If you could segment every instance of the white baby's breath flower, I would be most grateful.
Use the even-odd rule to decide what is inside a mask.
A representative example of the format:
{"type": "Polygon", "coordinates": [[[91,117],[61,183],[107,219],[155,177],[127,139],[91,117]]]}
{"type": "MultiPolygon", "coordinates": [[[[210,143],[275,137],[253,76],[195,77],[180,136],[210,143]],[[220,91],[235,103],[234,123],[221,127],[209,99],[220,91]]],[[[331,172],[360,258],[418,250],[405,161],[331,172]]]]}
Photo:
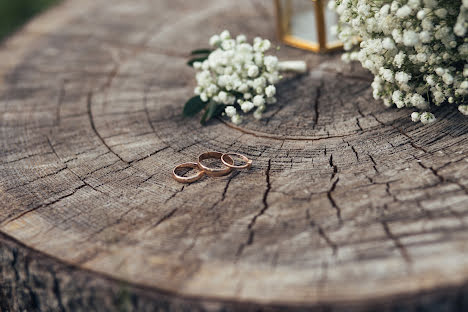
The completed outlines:
{"type": "Polygon", "coordinates": [[[436,7],[438,3],[437,0],[423,0],[425,7],[426,7],[431,9],[436,7]]]}
{"type": "Polygon", "coordinates": [[[227,102],[228,94],[224,91],[220,91],[218,95],[219,100],[223,103],[226,103],[227,102]]]}
{"type": "Polygon", "coordinates": [[[265,88],[265,95],[270,98],[271,97],[273,97],[276,93],[276,89],[274,85],[270,85],[265,88]]]}
{"type": "Polygon", "coordinates": [[[385,38],[382,42],[382,46],[387,50],[392,50],[396,48],[395,44],[393,40],[390,38],[389,37],[385,38]]]}
{"type": "Polygon", "coordinates": [[[264,60],[264,64],[266,67],[267,71],[272,72],[276,71],[278,66],[278,58],[274,56],[268,55],[270,56],[265,56],[264,60]]]}
{"type": "Polygon", "coordinates": [[[468,105],[459,105],[458,108],[459,111],[464,115],[468,116],[468,105]]]}
{"type": "Polygon", "coordinates": [[[254,108],[254,104],[253,103],[249,101],[246,101],[244,102],[240,105],[243,112],[246,113],[253,109],[254,108]]]}
{"type": "Polygon", "coordinates": [[[421,122],[424,124],[429,124],[435,121],[436,119],[434,115],[432,113],[428,112],[423,112],[420,117],[421,122]]]}
{"type": "Polygon", "coordinates": [[[222,46],[223,50],[231,50],[235,47],[236,41],[232,39],[228,39],[223,41],[222,40],[221,48],[222,46]]]}
{"type": "Polygon", "coordinates": [[[269,97],[266,99],[266,103],[270,105],[271,104],[275,104],[277,102],[277,98],[273,96],[274,97],[269,97]]]}
{"type": "Polygon", "coordinates": [[[395,75],[395,79],[398,83],[403,84],[407,84],[410,79],[411,79],[411,75],[407,73],[403,72],[397,72],[395,75]]]}
{"type": "Polygon", "coordinates": [[[397,55],[395,55],[393,63],[397,68],[401,68],[401,67],[404,62],[406,55],[404,52],[400,51],[397,55]]]}
{"type": "Polygon", "coordinates": [[[226,106],[225,111],[226,115],[231,118],[237,113],[236,110],[237,109],[233,106],[226,106]]]}
{"type": "Polygon", "coordinates": [[[420,42],[426,43],[430,42],[432,40],[431,33],[428,31],[423,31],[419,33],[419,39],[422,41],[420,42]]]}
{"type": "Polygon", "coordinates": [[[439,67],[435,69],[435,73],[440,76],[444,75],[445,74],[445,70],[443,68],[439,67]]]}
{"type": "Polygon", "coordinates": [[[268,50],[271,46],[271,42],[267,39],[263,39],[265,40],[258,40],[254,41],[253,49],[258,52],[264,52],[268,50]]]}
{"type": "Polygon", "coordinates": [[[237,125],[241,123],[242,122],[242,118],[239,114],[235,114],[235,115],[231,117],[231,121],[235,124],[237,125]]]}
{"type": "Polygon", "coordinates": [[[400,18],[404,18],[410,15],[412,10],[411,9],[408,5],[404,5],[396,11],[396,16],[398,16],[400,18]]]}
{"type": "Polygon", "coordinates": [[[395,90],[392,94],[392,100],[398,108],[400,108],[404,107],[404,104],[402,92],[398,90],[395,90]]]}
{"type": "Polygon", "coordinates": [[[262,118],[262,114],[265,109],[265,106],[259,106],[254,112],[253,117],[254,115],[254,118],[258,120],[262,118]]]}
{"type": "Polygon", "coordinates": [[[379,74],[381,75],[383,79],[389,82],[393,82],[393,72],[389,69],[384,68],[380,68],[379,70],[379,74]]]}
{"type": "Polygon", "coordinates": [[[448,73],[444,73],[442,77],[443,80],[447,85],[451,85],[452,84],[454,79],[453,80],[453,76],[448,73]]]}
{"type": "Polygon", "coordinates": [[[237,36],[236,39],[236,41],[239,45],[239,43],[243,43],[246,42],[247,39],[245,35],[241,34],[237,36]]]}
{"type": "Polygon", "coordinates": [[[439,9],[438,9],[434,11],[435,15],[442,19],[446,17],[448,12],[447,11],[445,8],[441,8],[439,9]]]}
{"type": "Polygon", "coordinates": [[[413,122],[417,122],[420,121],[421,117],[421,114],[418,112],[414,112],[411,114],[411,118],[413,122]]]}
{"type": "Polygon", "coordinates": [[[419,20],[423,20],[426,16],[426,14],[425,10],[420,10],[419,12],[418,10],[417,17],[419,20]]]}
{"type": "Polygon", "coordinates": [[[465,35],[467,29],[466,25],[465,27],[466,22],[462,23],[463,22],[457,22],[454,27],[454,32],[457,36],[462,37],[465,35]]]}
{"type": "Polygon", "coordinates": [[[218,88],[215,84],[211,84],[206,90],[208,96],[210,97],[217,93],[219,89],[218,88]]]}
{"type": "Polygon", "coordinates": [[[265,101],[264,97],[260,95],[256,95],[253,99],[253,105],[258,106],[256,107],[264,105],[265,101]]]}
{"type": "Polygon", "coordinates": [[[405,46],[414,46],[419,42],[419,38],[418,34],[414,31],[410,30],[405,30],[403,33],[403,42],[405,46]]]}
{"type": "Polygon", "coordinates": [[[419,94],[415,93],[414,93],[411,98],[410,103],[413,104],[411,105],[420,109],[427,109],[428,107],[428,105],[424,98],[419,94]]]}
{"type": "Polygon", "coordinates": [[[209,43],[212,47],[213,46],[217,45],[221,40],[222,39],[218,36],[220,35],[214,35],[210,38],[209,43]]]}
{"type": "Polygon", "coordinates": [[[228,30],[224,30],[219,36],[221,40],[226,40],[231,38],[230,33],[228,30]]]}
{"type": "Polygon", "coordinates": [[[250,77],[256,77],[259,73],[259,68],[255,65],[250,65],[248,68],[247,75],[250,77]]]}

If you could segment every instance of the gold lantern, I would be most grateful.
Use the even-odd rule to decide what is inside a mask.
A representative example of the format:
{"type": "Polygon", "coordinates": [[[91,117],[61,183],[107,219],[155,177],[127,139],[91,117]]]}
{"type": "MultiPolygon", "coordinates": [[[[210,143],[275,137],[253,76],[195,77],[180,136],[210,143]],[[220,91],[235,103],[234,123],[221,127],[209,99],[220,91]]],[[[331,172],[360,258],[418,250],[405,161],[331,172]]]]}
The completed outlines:
{"type": "Polygon", "coordinates": [[[277,29],[278,35],[281,41],[288,45],[316,52],[327,52],[340,49],[344,46],[331,31],[333,25],[337,25],[338,21],[338,17],[336,13],[328,8],[328,1],[335,1],[333,0],[275,0],[277,23],[277,29]]]}

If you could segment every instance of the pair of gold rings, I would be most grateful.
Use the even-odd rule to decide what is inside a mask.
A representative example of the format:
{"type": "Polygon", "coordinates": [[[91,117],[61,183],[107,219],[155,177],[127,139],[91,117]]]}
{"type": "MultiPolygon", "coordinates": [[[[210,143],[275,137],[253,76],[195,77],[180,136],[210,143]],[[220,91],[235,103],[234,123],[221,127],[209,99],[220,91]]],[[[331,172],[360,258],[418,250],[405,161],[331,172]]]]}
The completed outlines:
{"type": "Polygon", "coordinates": [[[193,162],[183,163],[178,165],[173,169],[172,174],[173,178],[177,181],[183,183],[191,183],[197,181],[205,175],[216,177],[223,176],[228,174],[234,169],[248,169],[252,166],[252,161],[244,155],[237,153],[224,153],[212,151],[203,153],[198,156],[198,162],[193,162]],[[203,164],[203,160],[207,160],[208,159],[220,159],[220,160],[224,166],[221,168],[213,168],[203,164]],[[187,177],[177,174],[178,169],[179,170],[183,168],[199,169],[199,171],[195,174],[187,177]],[[245,162],[240,165],[236,165],[232,157],[230,156],[235,156],[240,158],[245,162]]]}

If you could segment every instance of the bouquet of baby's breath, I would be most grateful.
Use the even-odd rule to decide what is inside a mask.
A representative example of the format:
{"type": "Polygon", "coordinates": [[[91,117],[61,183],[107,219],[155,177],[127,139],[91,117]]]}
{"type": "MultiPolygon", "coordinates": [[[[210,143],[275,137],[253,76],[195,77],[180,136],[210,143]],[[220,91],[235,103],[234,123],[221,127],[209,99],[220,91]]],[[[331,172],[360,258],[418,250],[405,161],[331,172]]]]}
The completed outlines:
{"type": "Polygon", "coordinates": [[[274,84],[278,82],[281,77],[278,72],[278,60],[276,56],[264,55],[266,51],[270,49],[271,43],[268,39],[255,38],[253,46],[246,42],[246,36],[240,35],[233,39],[226,29],[219,35],[212,36],[209,43],[214,49],[196,50],[191,53],[198,56],[187,62],[197,70],[196,79],[198,84],[194,91],[196,95],[187,102],[184,108],[185,116],[191,116],[204,109],[206,110],[201,119],[202,124],[212,118],[222,114],[227,115],[233,123],[239,124],[242,120],[239,110],[245,113],[253,111],[255,118],[260,119],[265,108],[265,104],[271,104],[276,102],[275,94],[276,90],[274,84]]]}
{"type": "Polygon", "coordinates": [[[336,0],[330,2],[330,7],[340,15],[340,22],[337,28],[339,38],[344,42],[346,52],[343,56],[344,61],[358,60],[376,76],[372,84],[374,98],[383,100],[385,106],[413,107],[419,110],[411,114],[412,120],[430,124],[436,118],[429,111],[432,105],[452,104],[458,106],[458,110],[464,115],[468,115],[468,40],[467,36],[468,16],[468,0],[336,0]]]}
{"type": "Polygon", "coordinates": [[[229,31],[225,30],[221,34],[212,36],[209,41],[211,48],[192,51],[193,58],[187,63],[197,70],[196,77],[197,85],[194,90],[195,96],[186,102],[183,112],[185,116],[193,116],[204,110],[201,120],[202,124],[214,117],[224,115],[230,118],[233,123],[238,124],[242,122],[242,115],[252,112],[255,119],[262,119],[262,114],[268,105],[276,103],[276,89],[275,85],[282,77],[278,72],[283,71],[303,72],[307,69],[304,61],[291,61],[279,62],[276,56],[266,54],[271,47],[271,41],[257,37],[253,40],[253,44],[248,43],[245,35],[238,35],[235,39],[231,37],[229,31]]]}

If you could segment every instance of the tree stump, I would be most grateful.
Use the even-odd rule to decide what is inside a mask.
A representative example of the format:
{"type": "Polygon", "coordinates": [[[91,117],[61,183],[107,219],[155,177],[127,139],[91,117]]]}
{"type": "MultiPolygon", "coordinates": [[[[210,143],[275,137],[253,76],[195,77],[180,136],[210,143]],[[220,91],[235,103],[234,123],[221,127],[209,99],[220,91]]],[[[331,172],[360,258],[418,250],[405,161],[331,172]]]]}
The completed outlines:
{"type": "Polygon", "coordinates": [[[280,311],[289,310],[348,311],[467,311],[468,307],[466,282],[468,278],[468,123],[453,107],[438,109],[438,122],[426,126],[410,122],[410,111],[387,108],[372,98],[371,75],[357,65],[343,65],[339,54],[319,55],[284,47],[278,53],[280,59],[305,59],[310,70],[307,74],[287,76],[278,86],[279,103],[269,107],[263,121],[248,119],[238,127],[221,118],[202,128],[197,118],[189,119],[180,116],[184,102],[193,94],[194,71],[186,65],[189,50],[206,46],[208,37],[223,30],[275,39],[272,2],[258,0],[152,1],[67,1],[33,21],[1,46],[0,150],[0,310],[5,311],[280,311]],[[181,185],[171,178],[171,170],[177,163],[194,161],[199,153],[210,150],[242,152],[254,160],[251,171],[238,171],[222,178],[205,178],[193,184],[181,185]]]}

